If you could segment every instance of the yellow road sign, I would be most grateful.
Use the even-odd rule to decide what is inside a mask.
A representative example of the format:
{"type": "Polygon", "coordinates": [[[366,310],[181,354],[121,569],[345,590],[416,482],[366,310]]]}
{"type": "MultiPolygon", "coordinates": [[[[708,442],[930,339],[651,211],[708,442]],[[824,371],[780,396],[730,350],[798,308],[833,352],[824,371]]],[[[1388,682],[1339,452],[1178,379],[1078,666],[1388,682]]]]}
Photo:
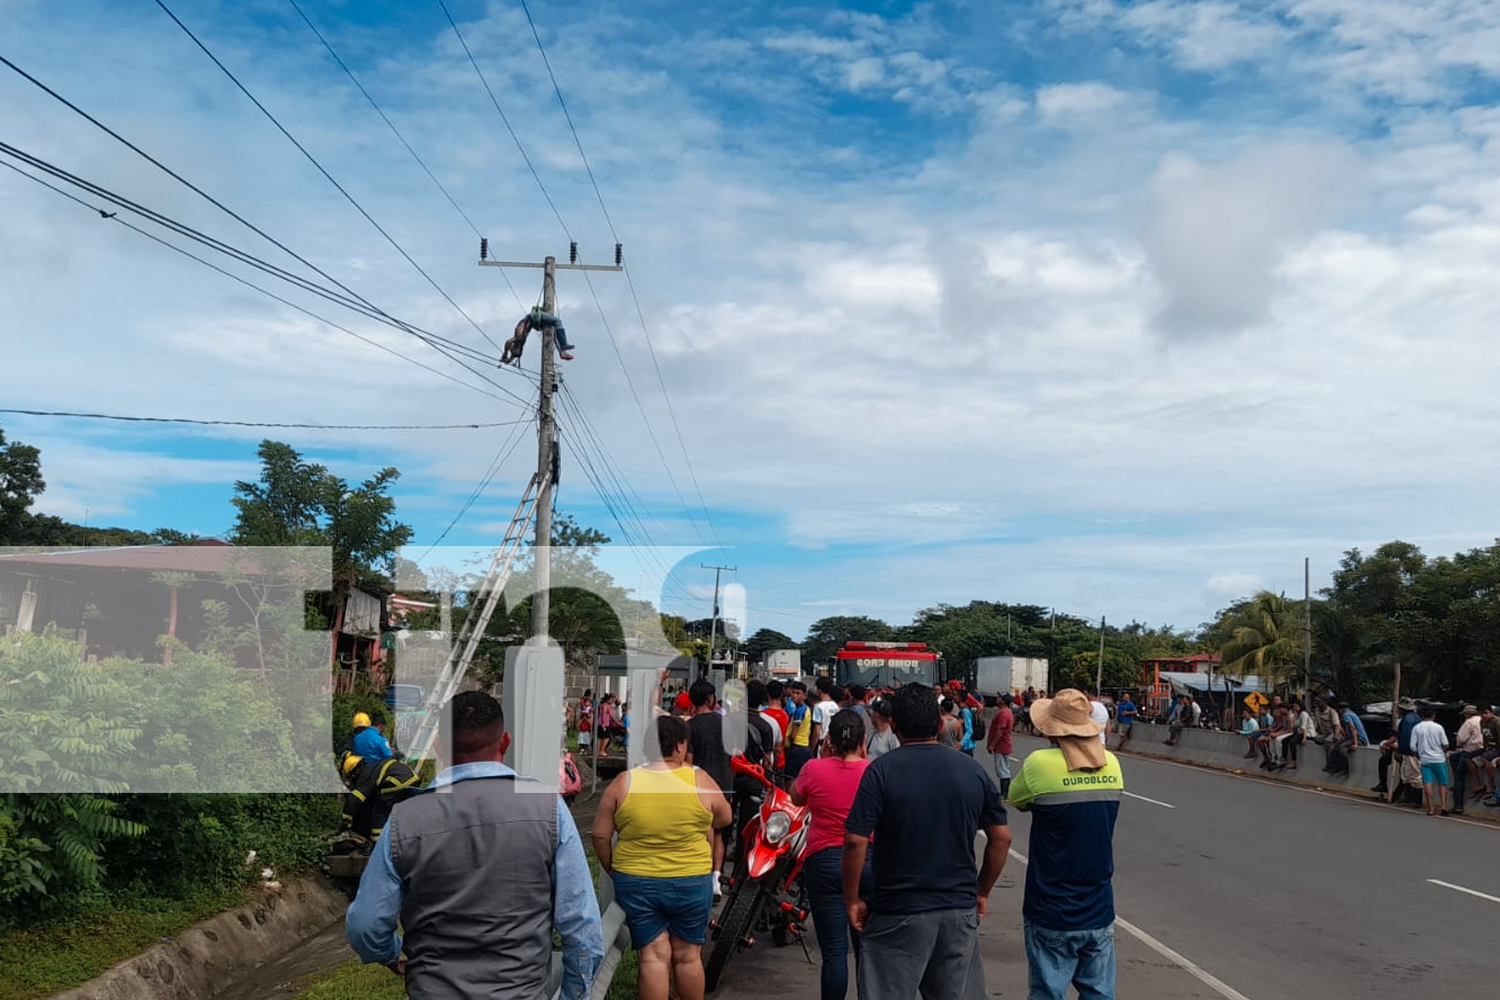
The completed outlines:
{"type": "Polygon", "coordinates": [[[1250,692],[1243,700],[1246,705],[1254,712],[1261,713],[1269,702],[1265,695],[1259,692],[1250,692]]]}

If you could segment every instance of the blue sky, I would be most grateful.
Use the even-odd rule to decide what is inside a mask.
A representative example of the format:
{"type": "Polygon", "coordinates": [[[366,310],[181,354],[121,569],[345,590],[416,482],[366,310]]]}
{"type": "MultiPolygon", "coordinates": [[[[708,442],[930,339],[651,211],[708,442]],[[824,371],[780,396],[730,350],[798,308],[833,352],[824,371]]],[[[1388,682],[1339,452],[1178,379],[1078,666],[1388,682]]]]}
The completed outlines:
{"type": "MultiPolygon", "coordinates": [[[[559,506],[623,542],[679,547],[666,607],[699,615],[713,581],[698,562],[737,564],[748,625],[798,634],[822,614],[867,613],[903,623],[920,607],[979,598],[1052,604],[1082,615],[1192,626],[1259,585],[1299,592],[1304,555],[1323,579],[1344,549],[1405,537],[1435,554],[1491,542],[1500,467],[1484,451],[1496,414],[1500,197],[1500,7],[1477,0],[1338,0],[811,4],[537,3],[530,5],[627,256],[645,325],[619,276],[559,279],[559,303],[580,352],[562,368],[568,391],[564,476],[559,506]],[[587,479],[584,458],[643,515],[618,525],[587,479]]],[[[6,369],[0,406],[255,421],[426,425],[525,419],[520,405],[457,386],[207,271],[16,176],[0,170],[0,293],[6,369]]],[[[149,0],[66,4],[0,0],[0,51],[389,312],[476,349],[488,346],[149,0]]],[[[274,435],[354,480],[387,463],[400,467],[399,508],[425,550],[472,492],[513,428],[433,433],[187,429],[0,415],[8,436],[41,446],[50,486],[40,508],[90,522],[222,532],[232,522],[231,482],[254,475],[257,440],[274,435]]],[[[284,0],[175,0],[174,10],[487,333],[501,341],[522,311],[494,270],[475,267],[476,238],[284,0]]],[[[297,1],[502,257],[566,256],[566,237],[435,2],[297,1]]],[[[450,0],[449,7],[584,258],[608,259],[613,242],[518,3],[450,0]]],[[[280,264],[285,257],[1,67],[2,139],[280,264]]],[[[467,547],[497,541],[535,453],[524,440],[445,541],[467,547]]],[[[474,383],[475,378],[403,334],[281,286],[275,290],[368,338],[474,383]]],[[[525,397],[527,376],[496,370],[491,378],[525,397]]],[[[526,306],[537,294],[532,273],[513,275],[526,306]]]]}

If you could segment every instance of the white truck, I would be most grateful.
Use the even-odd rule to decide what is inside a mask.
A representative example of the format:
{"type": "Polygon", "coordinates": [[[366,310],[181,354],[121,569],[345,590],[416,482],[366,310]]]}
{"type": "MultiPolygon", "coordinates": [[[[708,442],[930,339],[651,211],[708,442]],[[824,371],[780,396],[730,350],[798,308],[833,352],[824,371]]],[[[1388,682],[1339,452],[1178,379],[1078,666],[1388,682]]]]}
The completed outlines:
{"type": "Polygon", "coordinates": [[[979,657],[975,662],[975,687],[980,694],[997,696],[1007,692],[1023,692],[1029,688],[1040,692],[1048,690],[1048,660],[1043,658],[1005,656],[979,657]]]}
{"type": "Polygon", "coordinates": [[[802,674],[801,651],[797,649],[767,650],[763,657],[763,669],[768,678],[785,680],[798,678],[802,674]]]}

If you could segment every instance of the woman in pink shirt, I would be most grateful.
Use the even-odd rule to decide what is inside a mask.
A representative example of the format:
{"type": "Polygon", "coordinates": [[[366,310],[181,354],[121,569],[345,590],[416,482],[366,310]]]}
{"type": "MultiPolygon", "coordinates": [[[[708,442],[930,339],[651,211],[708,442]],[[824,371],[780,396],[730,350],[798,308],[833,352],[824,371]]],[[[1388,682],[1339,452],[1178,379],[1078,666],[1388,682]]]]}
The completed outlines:
{"type": "Polygon", "coordinates": [[[822,955],[821,1000],[845,1000],[848,984],[848,954],[851,942],[857,960],[860,948],[859,934],[850,928],[842,896],[842,851],[847,817],[866,767],[864,722],[856,712],[845,708],[834,715],[829,725],[824,754],[807,762],[800,771],[792,791],[793,803],[810,807],[809,837],[804,854],[803,879],[808,891],[816,935],[822,955]]]}

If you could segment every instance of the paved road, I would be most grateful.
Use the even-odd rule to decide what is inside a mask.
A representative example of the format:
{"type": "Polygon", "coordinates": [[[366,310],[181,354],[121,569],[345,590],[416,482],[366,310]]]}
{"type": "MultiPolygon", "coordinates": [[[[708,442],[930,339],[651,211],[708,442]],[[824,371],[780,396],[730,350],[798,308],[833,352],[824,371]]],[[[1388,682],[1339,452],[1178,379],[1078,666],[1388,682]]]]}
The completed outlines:
{"type": "MultiPolygon", "coordinates": [[[[1130,793],[1123,806],[1115,840],[1117,911],[1142,937],[1117,929],[1121,999],[1199,997],[1220,1000],[1300,1000],[1304,998],[1411,997],[1426,986],[1449,994],[1493,988],[1496,934],[1500,927],[1500,831],[1490,824],[1468,823],[1242,777],[1128,756],[1123,761],[1130,793]],[[1194,975],[1178,959],[1197,967],[1194,975]]],[[[1024,870],[1013,857],[992,900],[981,943],[991,997],[1025,996],[1025,961],[1020,939],[1020,907],[1024,870]]],[[[800,950],[758,946],[735,959],[715,1000],[816,996],[816,968],[807,965],[800,950]]],[[[1016,852],[1026,855],[1029,817],[1012,812],[1016,852]]],[[[1018,757],[1042,745],[1041,741],[1018,737],[1018,757]]]]}

